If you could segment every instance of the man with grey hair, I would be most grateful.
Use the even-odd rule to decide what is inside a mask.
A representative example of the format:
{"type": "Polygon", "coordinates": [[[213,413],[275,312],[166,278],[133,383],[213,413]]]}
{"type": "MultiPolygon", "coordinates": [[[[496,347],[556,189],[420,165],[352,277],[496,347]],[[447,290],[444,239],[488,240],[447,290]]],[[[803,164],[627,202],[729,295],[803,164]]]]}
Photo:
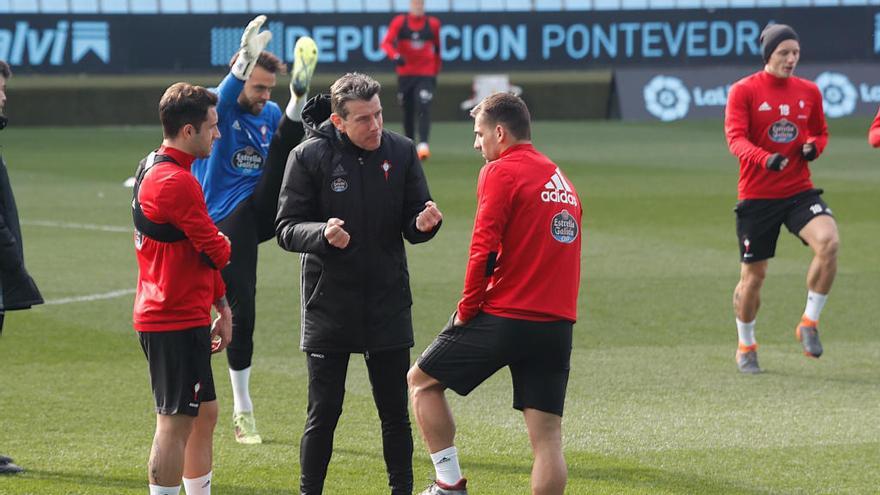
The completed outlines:
{"type": "Polygon", "coordinates": [[[364,74],[348,73],[333,83],[330,95],[320,95],[308,101],[302,115],[309,135],[289,156],[282,185],[276,227],[277,242],[287,251],[301,252],[301,349],[306,353],[309,378],[308,417],[300,447],[301,494],[321,494],[332,450],[333,434],[342,410],[349,355],[356,352],[364,355],[381,424],[384,456],[392,495],[413,493],[412,438],[407,406],[406,374],[409,367],[409,350],[414,344],[411,313],[412,300],[403,238],[414,244],[431,240],[440,227],[442,215],[431,197],[413,141],[384,129],[378,82],[364,74]]]}

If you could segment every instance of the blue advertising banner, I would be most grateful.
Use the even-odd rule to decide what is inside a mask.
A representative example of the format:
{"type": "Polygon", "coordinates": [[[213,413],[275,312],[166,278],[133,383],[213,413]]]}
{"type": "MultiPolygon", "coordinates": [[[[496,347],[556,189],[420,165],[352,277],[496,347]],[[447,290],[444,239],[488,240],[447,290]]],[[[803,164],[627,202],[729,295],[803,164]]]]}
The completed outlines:
{"type": "MultiPolygon", "coordinates": [[[[805,58],[818,62],[864,62],[880,60],[880,6],[767,9],[596,11],[521,13],[445,13],[438,16],[444,24],[441,31],[442,56],[447,70],[579,70],[614,67],[711,66],[760,62],[759,34],[768,22],[788,23],[798,29],[805,58]]],[[[0,56],[21,72],[80,73],[199,72],[222,69],[238,47],[240,35],[250,15],[45,15],[4,15],[0,20],[0,56]]],[[[390,18],[387,14],[324,14],[292,15],[271,15],[267,26],[274,36],[269,49],[290,62],[297,37],[310,34],[320,47],[320,63],[330,71],[358,70],[393,70],[379,47],[390,18]]]]}
{"type": "MultiPolygon", "coordinates": [[[[626,120],[649,120],[672,121],[687,119],[723,118],[730,86],[739,79],[763,69],[759,63],[749,67],[744,66],[707,68],[623,69],[615,71],[614,78],[615,107],[618,111],[616,116],[626,120]]],[[[848,116],[874,116],[880,104],[880,70],[873,64],[805,64],[796,67],[795,75],[815,82],[822,94],[824,110],[827,118],[836,118],[848,116]]]]}

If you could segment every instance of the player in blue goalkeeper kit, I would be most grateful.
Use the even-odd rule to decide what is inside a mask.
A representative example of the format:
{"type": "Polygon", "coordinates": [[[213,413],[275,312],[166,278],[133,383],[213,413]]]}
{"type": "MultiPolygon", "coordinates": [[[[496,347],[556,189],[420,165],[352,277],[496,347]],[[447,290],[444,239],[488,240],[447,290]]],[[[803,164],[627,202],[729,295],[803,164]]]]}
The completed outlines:
{"type": "Polygon", "coordinates": [[[267,18],[258,15],[246,28],[242,37],[241,49],[232,59],[230,72],[216,90],[219,96],[217,108],[221,138],[216,142],[209,158],[196,161],[192,167],[193,174],[202,185],[209,214],[218,227],[229,236],[232,243],[232,259],[222,272],[233,314],[233,342],[226,348],[234,401],[233,422],[236,440],[245,444],[257,444],[263,441],[256,428],[249,388],[249,382],[254,344],[256,273],[258,244],[274,236],[274,225],[280,186],[288,154],[302,139],[304,131],[300,117],[317,59],[317,48],[312,38],[304,37],[297,41],[294,51],[294,64],[290,87],[291,99],[284,111],[269,99],[278,74],[286,74],[285,64],[273,54],[263,50],[271,38],[271,32],[258,32],[267,18]]]}

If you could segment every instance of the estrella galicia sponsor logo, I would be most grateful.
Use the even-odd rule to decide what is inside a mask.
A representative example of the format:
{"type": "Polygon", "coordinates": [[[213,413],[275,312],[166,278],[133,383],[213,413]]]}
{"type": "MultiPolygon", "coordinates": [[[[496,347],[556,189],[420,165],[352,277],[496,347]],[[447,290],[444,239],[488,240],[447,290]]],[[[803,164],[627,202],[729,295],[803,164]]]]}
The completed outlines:
{"type": "Polygon", "coordinates": [[[257,150],[250,146],[246,146],[246,147],[235,152],[232,158],[232,166],[240,170],[247,171],[254,171],[259,170],[263,167],[264,158],[257,150]]]}
{"type": "Polygon", "coordinates": [[[675,77],[662,75],[657,75],[647,83],[643,90],[643,95],[647,111],[662,121],[668,122],[684,118],[688,113],[691,100],[690,93],[681,80],[675,77]]]}
{"type": "Polygon", "coordinates": [[[57,22],[54,28],[41,29],[33,27],[26,21],[16,21],[14,29],[0,29],[0,60],[5,60],[14,66],[20,65],[39,66],[43,65],[60,66],[68,63],[77,64],[84,61],[89,54],[104,64],[109,64],[111,59],[109,22],[79,21],[71,22],[62,20],[57,22]],[[69,53],[69,58],[65,55],[69,53]]]}
{"type": "Polygon", "coordinates": [[[567,210],[563,209],[562,211],[553,216],[551,223],[551,234],[556,241],[567,244],[571,243],[578,237],[579,231],[579,227],[577,221],[567,210]]]}
{"type": "Polygon", "coordinates": [[[332,191],[338,193],[346,191],[348,188],[348,182],[342,177],[338,177],[331,181],[330,187],[332,191]]]}
{"type": "Polygon", "coordinates": [[[858,102],[858,93],[855,87],[846,75],[838,72],[827,71],[822,73],[816,78],[815,82],[822,94],[825,113],[829,118],[837,118],[852,114],[855,109],[858,102]]]}
{"type": "Polygon", "coordinates": [[[795,140],[798,135],[798,127],[793,123],[784,118],[772,124],[768,130],[768,135],[771,140],[777,143],[789,143],[795,140]]]}

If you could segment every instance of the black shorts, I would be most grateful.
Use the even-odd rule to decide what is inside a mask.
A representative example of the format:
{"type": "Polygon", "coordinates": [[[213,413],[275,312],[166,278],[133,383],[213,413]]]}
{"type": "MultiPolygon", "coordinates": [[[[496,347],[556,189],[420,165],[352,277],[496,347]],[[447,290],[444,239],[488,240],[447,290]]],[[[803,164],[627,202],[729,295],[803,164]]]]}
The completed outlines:
{"type": "Polygon", "coordinates": [[[157,414],[167,415],[182,414],[197,417],[201,402],[216,401],[216,395],[211,366],[211,344],[209,327],[198,327],[184,330],[159,332],[138,332],[141,346],[149,364],[151,383],[156,405],[157,414]]]}
{"type": "Polygon", "coordinates": [[[820,196],[824,191],[820,189],[811,189],[787,198],[777,199],[748,199],[739,201],[735,209],[736,217],[736,226],[741,262],[752,263],[774,257],[781,225],[785,224],[787,228],[795,236],[814,218],[821,215],[832,215],[831,210],[820,196]]]}
{"type": "Polygon", "coordinates": [[[466,395],[504,366],[509,366],[513,385],[513,408],[520,410],[530,408],[562,416],[569,374],[573,324],[569,321],[539,322],[507,318],[480,313],[461,327],[452,326],[452,318],[435,340],[422,354],[416,363],[423,371],[460,395],[466,395]]]}
{"type": "Polygon", "coordinates": [[[398,100],[400,104],[418,99],[422,105],[428,104],[432,101],[434,93],[436,89],[436,76],[398,76],[398,100]]]}

